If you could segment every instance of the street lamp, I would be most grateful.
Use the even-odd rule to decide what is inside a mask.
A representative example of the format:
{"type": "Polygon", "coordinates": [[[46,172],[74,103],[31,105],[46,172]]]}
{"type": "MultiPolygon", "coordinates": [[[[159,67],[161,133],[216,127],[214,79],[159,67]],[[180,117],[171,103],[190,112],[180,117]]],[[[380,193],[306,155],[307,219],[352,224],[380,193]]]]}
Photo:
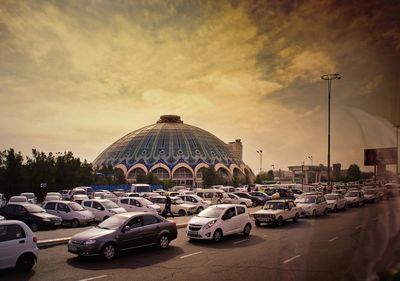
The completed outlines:
{"type": "Polygon", "coordinates": [[[260,174],[262,170],[262,150],[258,150],[256,151],[260,156],[260,174]]]}
{"type": "Polygon", "coordinates": [[[303,187],[304,185],[304,161],[301,162],[302,166],[302,175],[301,173],[302,177],[302,191],[304,191],[303,187]]]}
{"type": "Polygon", "coordinates": [[[397,160],[396,167],[396,180],[398,180],[399,173],[399,169],[398,165],[399,161],[399,137],[398,133],[400,125],[396,125],[394,126],[396,129],[396,156],[397,160]]]}
{"type": "Polygon", "coordinates": [[[308,156],[309,160],[310,158],[311,166],[313,166],[313,156],[308,156]]]}
{"type": "Polygon", "coordinates": [[[321,79],[324,80],[328,81],[328,191],[330,188],[331,183],[330,172],[330,110],[331,90],[331,81],[337,79],[341,79],[341,76],[337,73],[333,74],[326,74],[321,76],[321,79]]]}

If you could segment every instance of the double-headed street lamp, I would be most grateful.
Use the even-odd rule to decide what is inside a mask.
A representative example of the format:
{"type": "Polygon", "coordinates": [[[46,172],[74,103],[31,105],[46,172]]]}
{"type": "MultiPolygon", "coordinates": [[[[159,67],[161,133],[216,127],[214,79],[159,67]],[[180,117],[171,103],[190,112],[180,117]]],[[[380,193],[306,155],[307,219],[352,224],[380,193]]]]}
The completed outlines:
{"type": "Polygon", "coordinates": [[[311,166],[313,166],[313,156],[308,156],[309,160],[310,158],[311,166]]]}
{"type": "Polygon", "coordinates": [[[260,156],[260,174],[262,170],[262,150],[258,150],[256,151],[260,156]]]}
{"type": "Polygon", "coordinates": [[[328,188],[329,190],[331,185],[330,170],[330,110],[331,90],[331,81],[337,79],[341,79],[341,76],[337,73],[333,74],[326,74],[321,76],[321,79],[328,81],[328,188]]]}

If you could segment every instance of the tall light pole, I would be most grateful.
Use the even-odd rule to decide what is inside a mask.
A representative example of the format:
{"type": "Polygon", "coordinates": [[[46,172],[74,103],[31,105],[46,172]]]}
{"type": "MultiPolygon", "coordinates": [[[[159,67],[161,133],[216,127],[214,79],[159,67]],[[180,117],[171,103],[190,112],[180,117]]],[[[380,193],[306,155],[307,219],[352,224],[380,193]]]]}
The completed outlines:
{"type": "Polygon", "coordinates": [[[331,183],[330,172],[330,110],[331,90],[331,84],[332,80],[339,79],[337,80],[341,79],[341,76],[337,73],[333,74],[326,74],[321,76],[321,79],[328,81],[328,185],[327,189],[330,190],[331,183]]]}
{"type": "Polygon", "coordinates": [[[260,174],[262,170],[262,150],[258,150],[256,151],[260,156],[260,174]]]}
{"type": "Polygon", "coordinates": [[[302,191],[304,191],[303,187],[304,185],[304,161],[301,162],[302,166],[302,182],[301,180],[302,187],[302,191]]]}
{"type": "Polygon", "coordinates": [[[400,125],[396,125],[394,126],[396,129],[396,155],[397,159],[396,168],[396,180],[398,180],[399,173],[399,169],[398,165],[399,161],[399,137],[398,133],[400,125]]]}
{"type": "Polygon", "coordinates": [[[308,156],[308,157],[310,160],[311,166],[313,166],[313,156],[308,156]]]}

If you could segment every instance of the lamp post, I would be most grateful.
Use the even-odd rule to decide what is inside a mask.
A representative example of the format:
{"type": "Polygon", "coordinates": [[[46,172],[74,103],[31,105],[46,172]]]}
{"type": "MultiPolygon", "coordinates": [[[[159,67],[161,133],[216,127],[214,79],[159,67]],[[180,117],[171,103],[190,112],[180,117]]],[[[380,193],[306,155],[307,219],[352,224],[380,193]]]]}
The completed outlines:
{"type": "Polygon", "coordinates": [[[313,156],[308,156],[309,160],[310,158],[311,166],[313,166],[313,156]]]}
{"type": "Polygon", "coordinates": [[[394,126],[396,129],[396,156],[397,160],[396,167],[396,180],[398,180],[399,173],[399,169],[398,165],[399,161],[399,137],[398,133],[400,125],[396,125],[394,126]]]}
{"type": "Polygon", "coordinates": [[[328,190],[330,190],[331,183],[330,172],[330,110],[331,90],[331,84],[332,80],[339,79],[337,80],[341,79],[341,76],[337,73],[333,74],[326,74],[321,76],[321,79],[324,80],[328,81],[328,186],[328,190]]]}
{"type": "Polygon", "coordinates": [[[304,189],[303,190],[304,183],[304,161],[301,162],[302,166],[302,192],[304,189]]]}
{"type": "Polygon", "coordinates": [[[260,174],[262,170],[262,150],[258,150],[256,151],[260,156],[260,174]]]}

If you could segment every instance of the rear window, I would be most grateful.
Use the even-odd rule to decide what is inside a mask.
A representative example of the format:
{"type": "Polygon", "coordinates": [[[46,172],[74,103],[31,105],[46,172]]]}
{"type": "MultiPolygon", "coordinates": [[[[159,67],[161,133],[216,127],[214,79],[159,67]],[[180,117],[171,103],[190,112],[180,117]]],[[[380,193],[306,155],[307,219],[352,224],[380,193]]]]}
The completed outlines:
{"type": "Polygon", "coordinates": [[[144,226],[159,223],[162,221],[160,220],[156,217],[152,215],[146,215],[144,216],[143,217],[143,222],[144,226]]]}
{"type": "Polygon", "coordinates": [[[241,214],[245,213],[245,208],[243,207],[238,207],[240,206],[236,207],[237,209],[237,213],[238,215],[241,214]]]}
{"type": "Polygon", "coordinates": [[[0,242],[8,241],[13,240],[24,238],[26,237],[26,235],[22,227],[18,225],[1,225],[0,228],[0,242]]]}
{"type": "Polygon", "coordinates": [[[44,208],[47,210],[55,210],[56,203],[52,202],[50,202],[46,204],[44,208]]]}

